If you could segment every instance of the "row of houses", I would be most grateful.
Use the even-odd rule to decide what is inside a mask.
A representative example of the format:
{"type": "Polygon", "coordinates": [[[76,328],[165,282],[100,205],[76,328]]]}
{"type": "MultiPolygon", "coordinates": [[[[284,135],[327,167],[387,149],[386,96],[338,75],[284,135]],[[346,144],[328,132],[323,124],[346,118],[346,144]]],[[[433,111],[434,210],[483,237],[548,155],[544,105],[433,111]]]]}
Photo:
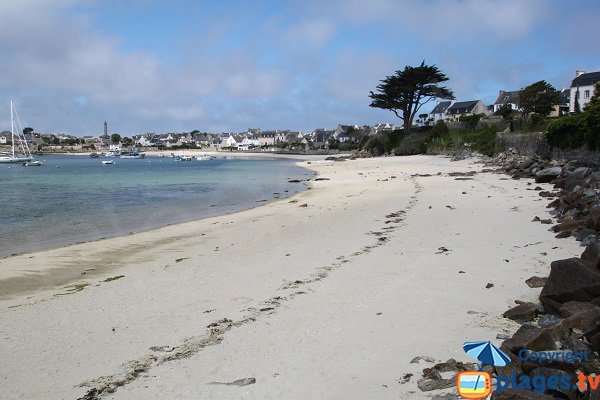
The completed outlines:
{"type": "MultiPolygon", "coordinates": [[[[500,90],[495,102],[491,105],[487,106],[481,100],[459,101],[455,102],[447,101],[439,101],[428,116],[428,121],[434,123],[438,121],[450,122],[459,120],[463,116],[467,116],[480,114],[487,115],[497,112],[505,107],[509,107],[513,110],[520,111],[519,98],[520,91],[508,91],[500,90]]],[[[600,81],[600,71],[588,73],[584,71],[576,71],[575,76],[571,83],[570,87],[562,90],[560,96],[560,102],[549,116],[558,116],[576,112],[576,103],[579,103],[580,110],[583,110],[590,100],[594,93],[594,85],[600,81]]]]}
{"type": "MultiPolygon", "coordinates": [[[[130,138],[122,138],[121,143],[112,143],[111,136],[106,133],[98,137],[86,136],[82,138],[61,134],[28,133],[24,137],[32,148],[44,147],[48,149],[87,150],[99,150],[103,149],[118,150],[126,146],[172,148],[185,146],[206,148],[214,150],[229,149],[245,150],[283,145],[298,148],[327,149],[331,146],[343,143],[353,143],[357,144],[366,136],[370,136],[382,132],[392,132],[395,128],[394,124],[383,123],[372,126],[346,125],[339,125],[334,129],[318,128],[309,133],[287,130],[269,130],[263,131],[259,128],[250,128],[243,132],[219,133],[211,133],[195,131],[187,133],[150,133],[134,135],[130,138]]],[[[0,133],[0,144],[8,144],[11,139],[11,132],[5,131],[0,133]]]]}
{"type": "MultiPolygon", "coordinates": [[[[259,128],[251,128],[243,132],[213,134],[204,132],[177,133],[157,134],[151,133],[136,135],[132,137],[134,145],[142,147],[162,147],[169,148],[190,145],[218,150],[225,148],[229,149],[248,150],[253,148],[277,146],[284,143],[292,147],[307,147],[321,149],[328,149],[332,144],[349,143],[359,143],[362,138],[382,132],[392,132],[395,128],[394,124],[384,123],[372,126],[340,125],[333,129],[318,128],[309,133],[304,133],[300,131],[280,130],[269,130],[263,131],[259,128]]],[[[107,135],[103,140],[111,140],[107,135]]]]}

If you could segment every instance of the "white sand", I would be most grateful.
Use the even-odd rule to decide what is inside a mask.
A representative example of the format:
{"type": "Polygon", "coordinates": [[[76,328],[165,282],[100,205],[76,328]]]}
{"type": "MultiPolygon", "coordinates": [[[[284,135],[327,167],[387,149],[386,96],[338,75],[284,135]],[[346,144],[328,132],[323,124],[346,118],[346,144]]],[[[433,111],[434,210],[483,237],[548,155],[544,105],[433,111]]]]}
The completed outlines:
{"type": "Polygon", "coordinates": [[[462,350],[464,340],[495,340],[497,333],[512,332],[518,326],[500,316],[517,299],[534,300],[540,289],[529,289],[523,281],[533,275],[547,275],[551,260],[580,255],[581,249],[573,239],[555,240],[547,225],[530,222],[534,216],[546,217],[546,204],[525,181],[513,181],[500,174],[476,174],[472,180],[457,180],[446,173],[482,169],[471,161],[451,162],[444,158],[422,156],[334,162],[314,161],[308,166],[330,181],[311,182],[312,188],[293,197],[248,211],[165,228],[149,232],[0,260],[0,283],[15,283],[0,300],[0,354],[2,397],[13,399],[76,399],[94,386],[128,382],[113,393],[103,393],[109,399],[353,399],[426,398],[434,393],[422,393],[415,387],[421,371],[431,363],[409,364],[418,355],[469,360],[462,350]],[[256,383],[245,387],[206,384],[212,382],[228,382],[254,376],[256,383]],[[90,283],[81,291],[64,296],[66,283],[90,283]],[[406,385],[397,382],[406,373],[415,374],[406,385]],[[229,320],[209,329],[207,325],[225,318],[229,320]],[[443,175],[411,178],[410,174],[438,174],[443,175]],[[125,277],[105,283],[103,279],[121,275],[125,277]]]}

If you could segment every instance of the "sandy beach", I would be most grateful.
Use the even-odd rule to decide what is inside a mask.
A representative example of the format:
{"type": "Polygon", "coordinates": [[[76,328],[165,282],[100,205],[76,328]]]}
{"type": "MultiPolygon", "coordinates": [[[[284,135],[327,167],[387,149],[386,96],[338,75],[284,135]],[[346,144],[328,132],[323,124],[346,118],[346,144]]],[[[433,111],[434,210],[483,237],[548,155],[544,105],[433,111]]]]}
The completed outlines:
{"type": "Polygon", "coordinates": [[[548,219],[547,204],[528,180],[513,180],[504,175],[486,172],[476,159],[453,162],[446,158],[430,156],[361,159],[341,162],[315,160],[298,162],[317,173],[302,193],[250,210],[111,239],[0,259],[0,358],[3,399],[77,399],[87,394],[89,399],[423,399],[439,392],[421,392],[416,386],[421,370],[432,363],[409,363],[415,356],[471,361],[461,349],[464,341],[496,340],[496,335],[512,333],[519,325],[500,316],[518,300],[534,300],[541,289],[531,289],[523,282],[532,275],[547,276],[550,261],[580,255],[581,249],[574,239],[556,239],[547,226],[531,220],[536,216],[548,219]],[[243,386],[229,383],[253,377],[256,382],[243,386]],[[476,171],[474,176],[456,176],[449,173],[476,171]],[[406,383],[399,383],[406,374],[412,374],[406,383]]]}

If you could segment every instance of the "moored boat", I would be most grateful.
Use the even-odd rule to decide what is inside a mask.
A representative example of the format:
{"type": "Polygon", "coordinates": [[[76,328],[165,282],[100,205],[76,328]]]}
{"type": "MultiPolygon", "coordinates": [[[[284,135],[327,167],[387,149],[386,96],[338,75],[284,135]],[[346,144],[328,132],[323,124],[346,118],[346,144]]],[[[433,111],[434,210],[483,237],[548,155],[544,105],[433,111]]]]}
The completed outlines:
{"type": "Polygon", "coordinates": [[[111,165],[115,164],[114,160],[104,160],[100,162],[104,165],[111,165]]]}
{"type": "Polygon", "coordinates": [[[138,149],[134,147],[130,153],[122,153],[120,157],[120,158],[129,159],[143,159],[145,158],[145,154],[144,153],[140,153],[138,149]]]}
{"type": "Polygon", "coordinates": [[[11,152],[0,153],[0,163],[19,163],[28,162],[33,160],[30,150],[24,135],[20,133],[22,128],[12,100],[10,101],[11,112],[10,110],[11,118],[11,152]],[[21,130],[16,133],[14,132],[17,124],[21,129],[21,130]],[[16,116],[17,118],[16,124],[14,118],[16,116]]]}
{"type": "Polygon", "coordinates": [[[38,160],[33,160],[25,162],[21,165],[26,166],[42,166],[44,165],[42,161],[38,160]]]}

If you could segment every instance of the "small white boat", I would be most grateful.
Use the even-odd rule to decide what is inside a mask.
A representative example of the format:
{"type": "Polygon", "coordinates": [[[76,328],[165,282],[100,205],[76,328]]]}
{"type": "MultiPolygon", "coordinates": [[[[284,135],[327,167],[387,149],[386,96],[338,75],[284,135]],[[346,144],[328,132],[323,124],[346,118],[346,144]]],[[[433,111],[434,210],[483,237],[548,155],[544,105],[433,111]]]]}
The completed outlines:
{"type": "Polygon", "coordinates": [[[44,165],[42,161],[37,160],[33,160],[31,161],[25,162],[21,165],[26,166],[42,166],[44,165]]]}
{"type": "Polygon", "coordinates": [[[104,160],[100,162],[104,165],[111,165],[115,164],[114,160],[104,160]]]}

